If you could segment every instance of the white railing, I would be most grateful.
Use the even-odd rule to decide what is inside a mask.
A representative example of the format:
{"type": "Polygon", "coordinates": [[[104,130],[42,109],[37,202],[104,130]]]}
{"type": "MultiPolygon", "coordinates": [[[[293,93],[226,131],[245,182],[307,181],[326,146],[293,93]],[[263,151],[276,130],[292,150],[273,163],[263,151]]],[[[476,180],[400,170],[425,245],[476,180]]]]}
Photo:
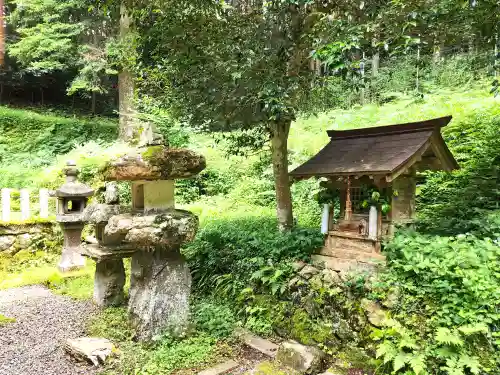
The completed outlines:
{"type": "Polygon", "coordinates": [[[38,202],[34,208],[32,205],[30,199],[30,194],[36,194],[36,191],[31,191],[28,189],[21,189],[1,188],[1,221],[5,222],[14,221],[27,221],[35,217],[43,219],[49,218],[49,189],[40,189],[37,194],[38,202]],[[19,191],[20,211],[12,211],[11,196],[14,191],[19,191]],[[33,213],[37,211],[37,215],[33,213]]]}

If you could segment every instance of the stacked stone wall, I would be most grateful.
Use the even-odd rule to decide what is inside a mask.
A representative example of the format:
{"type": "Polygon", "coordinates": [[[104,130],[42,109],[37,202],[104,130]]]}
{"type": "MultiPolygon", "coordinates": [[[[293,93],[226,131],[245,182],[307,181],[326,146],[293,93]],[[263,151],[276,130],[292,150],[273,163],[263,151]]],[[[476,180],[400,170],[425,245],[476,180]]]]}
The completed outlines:
{"type": "Polygon", "coordinates": [[[38,250],[46,246],[48,241],[58,242],[61,238],[60,235],[60,231],[56,223],[48,222],[43,223],[39,222],[30,223],[13,223],[0,224],[0,254],[10,255],[14,255],[22,250],[38,250]]]}

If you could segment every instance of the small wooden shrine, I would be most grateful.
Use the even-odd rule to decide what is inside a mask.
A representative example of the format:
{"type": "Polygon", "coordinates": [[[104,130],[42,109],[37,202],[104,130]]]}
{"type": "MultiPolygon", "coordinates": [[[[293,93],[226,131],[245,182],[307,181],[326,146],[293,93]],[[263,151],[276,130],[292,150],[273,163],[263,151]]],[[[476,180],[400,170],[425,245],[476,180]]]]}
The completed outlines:
{"type": "Polygon", "coordinates": [[[323,215],[327,215],[324,227],[325,245],[314,258],[319,261],[324,261],[328,267],[340,271],[356,268],[371,268],[376,261],[382,261],[386,259],[381,253],[381,241],[394,233],[394,225],[408,223],[413,219],[415,213],[416,173],[425,170],[439,170],[450,171],[458,168],[458,164],[447,147],[441,135],[441,129],[451,121],[451,116],[403,124],[342,131],[327,131],[331,141],[316,155],[290,173],[294,180],[316,177],[325,177],[324,187],[338,195],[340,203],[340,219],[334,220],[334,208],[331,204],[323,215]],[[381,196],[389,208],[386,213],[380,206],[369,200],[374,191],[381,196]]]}

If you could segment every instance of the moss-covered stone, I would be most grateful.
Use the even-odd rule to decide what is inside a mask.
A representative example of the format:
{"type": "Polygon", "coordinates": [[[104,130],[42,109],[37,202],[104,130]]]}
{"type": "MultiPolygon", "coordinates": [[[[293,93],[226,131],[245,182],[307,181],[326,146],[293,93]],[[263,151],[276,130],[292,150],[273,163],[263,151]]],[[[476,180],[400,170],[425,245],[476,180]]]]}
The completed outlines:
{"type": "Polygon", "coordinates": [[[181,210],[176,210],[172,209],[160,214],[139,215],[125,214],[112,216],[109,220],[104,230],[103,241],[112,245],[131,244],[140,247],[156,247],[160,246],[170,248],[177,248],[182,244],[191,241],[195,235],[199,224],[198,217],[190,212],[181,210]]]}
{"type": "Polygon", "coordinates": [[[247,375],[299,375],[300,373],[292,369],[281,366],[273,362],[267,361],[259,364],[252,370],[244,374],[247,375]]]}
{"type": "Polygon", "coordinates": [[[165,147],[161,145],[157,145],[153,146],[149,146],[144,149],[141,154],[143,159],[146,161],[153,161],[157,159],[162,151],[163,151],[165,147]]]}
{"type": "Polygon", "coordinates": [[[137,149],[132,152],[107,162],[101,170],[104,180],[111,181],[135,181],[170,180],[191,177],[201,172],[206,166],[206,161],[204,157],[191,150],[169,148],[162,145],[156,145],[143,148],[137,149]]]}

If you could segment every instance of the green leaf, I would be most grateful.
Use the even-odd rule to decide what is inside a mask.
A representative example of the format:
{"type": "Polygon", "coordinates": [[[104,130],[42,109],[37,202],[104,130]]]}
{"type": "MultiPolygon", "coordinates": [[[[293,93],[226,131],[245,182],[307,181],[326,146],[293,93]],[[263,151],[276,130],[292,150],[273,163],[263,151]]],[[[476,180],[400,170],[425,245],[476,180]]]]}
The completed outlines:
{"type": "Polygon", "coordinates": [[[467,336],[472,335],[478,333],[483,333],[485,334],[489,332],[489,329],[487,325],[483,323],[475,323],[477,324],[463,326],[458,328],[458,330],[467,336]]]}
{"type": "Polygon", "coordinates": [[[400,352],[394,359],[393,366],[393,370],[396,371],[400,370],[401,369],[408,363],[410,359],[410,355],[406,353],[402,352],[400,352]]]}
{"type": "Polygon", "coordinates": [[[457,333],[453,332],[449,329],[447,328],[442,327],[438,328],[436,332],[435,339],[438,343],[444,344],[448,344],[458,346],[463,346],[464,343],[457,333]]]}
{"type": "Polygon", "coordinates": [[[418,375],[426,373],[425,355],[423,354],[419,354],[419,355],[412,357],[409,362],[411,368],[415,375],[418,375]]]}

